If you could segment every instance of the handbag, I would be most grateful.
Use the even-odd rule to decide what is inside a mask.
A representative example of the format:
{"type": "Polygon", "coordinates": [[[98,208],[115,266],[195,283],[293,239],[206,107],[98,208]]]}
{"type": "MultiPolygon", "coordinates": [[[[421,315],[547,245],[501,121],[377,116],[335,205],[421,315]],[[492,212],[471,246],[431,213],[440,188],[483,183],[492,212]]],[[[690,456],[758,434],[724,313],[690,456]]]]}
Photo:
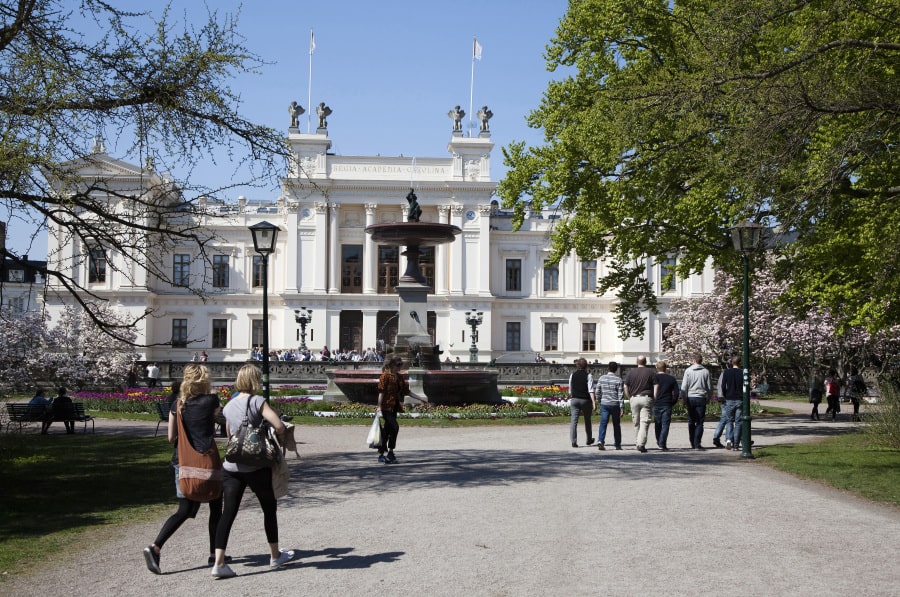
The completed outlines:
{"type": "Polygon", "coordinates": [[[381,436],[381,427],[379,417],[376,415],[367,435],[367,444],[369,448],[378,449],[381,445],[382,441],[381,436]]]}
{"type": "Polygon", "coordinates": [[[251,425],[249,419],[252,396],[248,396],[247,407],[243,421],[237,431],[231,435],[226,447],[225,458],[228,462],[261,468],[274,466],[281,458],[282,450],[268,422],[260,415],[261,421],[259,425],[251,425]]]}
{"type": "Polygon", "coordinates": [[[197,502],[210,502],[222,497],[223,485],[222,463],[215,440],[206,452],[199,452],[193,448],[186,433],[181,415],[176,417],[178,430],[178,457],[179,489],[186,499],[197,502]]]}

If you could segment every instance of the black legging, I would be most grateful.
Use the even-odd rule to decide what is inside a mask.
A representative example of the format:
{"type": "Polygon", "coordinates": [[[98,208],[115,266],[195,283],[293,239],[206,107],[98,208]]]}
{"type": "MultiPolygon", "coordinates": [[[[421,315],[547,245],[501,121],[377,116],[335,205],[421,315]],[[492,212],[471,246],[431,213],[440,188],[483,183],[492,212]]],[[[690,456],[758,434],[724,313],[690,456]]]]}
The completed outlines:
{"type": "Polygon", "coordinates": [[[397,414],[394,412],[387,412],[383,411],[382,415],[384,419],[384,424],[382,427],[382,443],[378,453],[383,454],[386,449],[391,452],[396,448],[397,438],[399,431],[399,424],[397,420],[397,414]]]}
{"type": "Polygon", "coordinates": [[[246,488],[248,485],[256,496],[264,515],[264,527],[268,543],[278,543],[277,501],[274,494],[272,483],[272,470],[268,468],[263,468],[250,472],[242,473],[223,470],[223,486],[224,508],[215,536],[215,549],[226,549],[230,533],[246,488]]]}
{"type": "MultiPolygon", "coordinates": [[[[180,527],[187,519],[196,517],[200,507],[201,503],[189,500],[185,498],[178,498],[178,511],[167,519],[154,542],[157,547],[161,549],[166,542],[180,527]]],[[[220,498],[209,503],[210,513],[208,525],[210,553],[214,553],[217,528],[221,518],[223,507],[223,500],[220,498]]]]}

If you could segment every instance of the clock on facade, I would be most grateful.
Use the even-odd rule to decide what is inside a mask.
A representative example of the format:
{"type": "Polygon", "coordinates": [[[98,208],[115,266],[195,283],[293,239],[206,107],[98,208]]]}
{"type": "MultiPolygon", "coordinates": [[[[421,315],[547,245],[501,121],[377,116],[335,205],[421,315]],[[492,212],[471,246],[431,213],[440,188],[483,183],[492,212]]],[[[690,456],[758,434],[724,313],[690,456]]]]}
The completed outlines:
{"type": "Polygon", "coordinates": [[[301,213],[301,217],[304,219],[309,218],[311,214],[311,210],[308,208],[304,208],[301,213]]]}
{"type": "Polygon", "coordinates": [[[471,221],[475,219],[476,215],[476,213],[472,210],[468,210],[465,215],[467,220],[471,221]]]}

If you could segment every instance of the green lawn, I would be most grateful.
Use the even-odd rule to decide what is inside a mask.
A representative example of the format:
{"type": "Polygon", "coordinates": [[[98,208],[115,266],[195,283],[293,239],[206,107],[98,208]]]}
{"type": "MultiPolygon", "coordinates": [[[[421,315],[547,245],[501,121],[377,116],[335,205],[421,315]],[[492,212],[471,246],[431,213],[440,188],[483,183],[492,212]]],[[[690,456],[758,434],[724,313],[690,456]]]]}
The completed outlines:
{"type": "Polygon", "coordinates": [[[761,448],[755,452],[756,457],[765,463],[778,469],[800,477],[819,481],[839,489],[846,490],[872,500],[900,506],[900,451],[873,446],[870,439],[865,433],[857,432],[828,438],[820,442],[807,444],[790,444],[761,448]]]}

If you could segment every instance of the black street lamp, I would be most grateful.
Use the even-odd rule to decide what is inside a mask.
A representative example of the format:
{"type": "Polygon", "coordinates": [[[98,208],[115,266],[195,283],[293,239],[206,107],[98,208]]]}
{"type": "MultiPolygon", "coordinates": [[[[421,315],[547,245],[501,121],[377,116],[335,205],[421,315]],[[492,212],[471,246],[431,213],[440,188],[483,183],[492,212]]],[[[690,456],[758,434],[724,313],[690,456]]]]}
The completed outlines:
{"type": "Polygon", "coordinates": [[[472,342],[469,350],[470,354],[470,362],[474,363],[478,362],[477,357],[478,349],[477,345],[478,337],[477,327],[483,322],[483,312],[473,309],[466,313],[466,322],[471,328],[471,334],[472,342]]]}
{"type": "Polygon", "coordinates": [[[307,350],[306,341],[306,327],[311,322],[313,310],[302,306],[301,309],[295,310],[295,320],[301,327],[300,336],[301,341],[299,347],[301,351],[307,350]]]}
{"type": "Polygon", "coordinates": [[[743,369],[742,424],[742,458],[753,458],[751,445],[750,386],[750,356],[749,289],[750,254],[759,249],[763,226],[749,221],[745,221],[732,228],[732,238],[735,250],[741,252],[743,263],[743,352],[742,361],[743,369]]]}
{"type": "Polygon", "coordinates": [[[268,258],[275,250],[279,228],[271,223],[263,221],[249,227],[252,234],[255,252],[261,256],[263,297],[262,353],[262,372],[263,396],[268,404],[270,395],[269,366],[268,315],[268,297],[267,293],[268,279],[268,258]]]}

